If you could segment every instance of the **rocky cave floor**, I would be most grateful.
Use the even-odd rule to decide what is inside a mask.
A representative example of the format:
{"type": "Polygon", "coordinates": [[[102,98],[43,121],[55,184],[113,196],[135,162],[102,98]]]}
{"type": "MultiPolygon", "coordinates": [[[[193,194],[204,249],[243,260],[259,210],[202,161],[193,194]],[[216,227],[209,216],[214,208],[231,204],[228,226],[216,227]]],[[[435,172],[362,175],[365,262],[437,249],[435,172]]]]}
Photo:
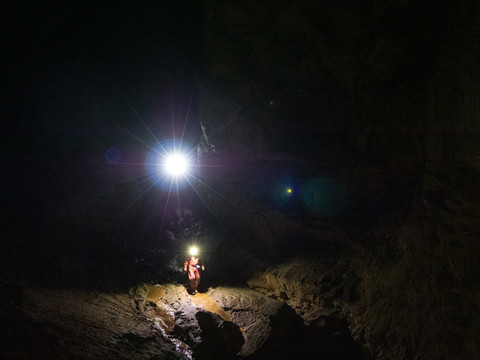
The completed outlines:
{"type": "Polygon", "coordinates": [[[1,307],[0,314],[2,319],[1,350],[2,359],[221,359],[288,359],[299,357],[306,359],[367,359],[366,355],[354,342],[344,321],[333,308],[313,308],[306,303],[293,302],[282,292],[276,294],[254,285],[233,287],[223,286],[211,287],[193,296],[188,294],[183,284],[141,284],[124,293],[89,291],[80,289],[54,288],[24,285],[4,281],[1,285],[1,307]]]}

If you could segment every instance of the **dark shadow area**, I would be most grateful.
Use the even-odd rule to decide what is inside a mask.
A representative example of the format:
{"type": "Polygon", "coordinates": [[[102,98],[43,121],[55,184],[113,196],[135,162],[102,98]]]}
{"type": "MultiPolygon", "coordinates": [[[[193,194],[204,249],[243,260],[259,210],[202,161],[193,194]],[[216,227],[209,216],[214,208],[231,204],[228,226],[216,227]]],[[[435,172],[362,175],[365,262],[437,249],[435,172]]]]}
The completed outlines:
{"type": "Polygon", "coordinates": [[[369,353],[353,340],[345,320],[337,319],[333,316],[319,318],[318,322],[309,326],[305,326],[302,319],[292,309],[285,305],[280,310],[275,316],[271,317],[272,332],[266,343],[252,356],[247,358],[252,360],[263,359],[291,359],[295,358],[310,359],[341,360],[368,360],[373,359],[369,353]]]}
{"type": "Polygon", "coordinates": [[[40,324],[28,317],[24,315],[20,309],[15,310],[15,305],[20,305],[22,300],[21,293],[12,288],[17,285],[1,283],[2,296],[0,298],[0,321],[4,324],[8,324],[8,326],[2,326],[0,330],[0,355],[4,359],[27,359],[31,358],[38,359],[53,359],[57,357],[55,353],[51,351],[50,345],[55,344],[58,340],[54,337],[49,335],[45,328],[46,324],[40,324]]]}
{"type": "Polygon", "coordinates": [[[202,342],[194,348],[193,354],[195,358],[200,360],[207,359],[234,359],[239,358],[235,355],[238,353],[245,342],[241,331],[239,327],[231,322],[221,320],[218,315],[202,311],[199,311],[196,315],[201,331],[202,342]]]}

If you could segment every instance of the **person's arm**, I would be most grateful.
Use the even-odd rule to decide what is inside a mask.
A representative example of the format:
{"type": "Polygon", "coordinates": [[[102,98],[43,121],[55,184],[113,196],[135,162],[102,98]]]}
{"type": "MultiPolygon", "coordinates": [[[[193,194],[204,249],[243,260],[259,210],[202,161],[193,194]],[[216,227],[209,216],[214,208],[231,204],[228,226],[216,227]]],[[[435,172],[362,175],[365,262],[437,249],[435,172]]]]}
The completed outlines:
{"type": "Polygon", "coordinates": [[[185,259],[184,266],[184,271],[187,271],[188,264],[189,262],[188,257],[186,261],[185,259]]]}

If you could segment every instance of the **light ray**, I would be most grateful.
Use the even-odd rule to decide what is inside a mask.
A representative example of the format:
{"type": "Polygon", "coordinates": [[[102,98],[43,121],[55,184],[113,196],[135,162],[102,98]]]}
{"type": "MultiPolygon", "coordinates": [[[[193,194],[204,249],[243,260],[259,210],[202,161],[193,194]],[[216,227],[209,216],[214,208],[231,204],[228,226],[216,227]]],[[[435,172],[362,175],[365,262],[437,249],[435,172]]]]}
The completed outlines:
{"type": "Polygon", "coordinates": [[[189,116],[191,107],[193,100],[193,96],[195,92],[195,86],[198,74],[198,67],[197,69],[191,92],[187,109],[187,113],[185,118],[184,125],[181,136],[180,141],[181,144],[183,141],[189,116]]]}
{"type": "Polygon", "coordinates": [[[155,135],[135,109],[133,106],[123,94],[117,86],[116,89],[117,91],[126,103],[130,109],[136,116],[137,118],[147,130],[149,133],[158,144],[158,140],[155,135]]]}
{"type": "MultiPolygon", "coordinates": [[[[166,215],[167,207],[169,202],[170,196],[172,193],[171,189],[170,189],[167,194],[167,198],[165,202],[164,211],[162,215],[162,219],[161,224],[159,231],[159,235],[160,235],[163,229],[165,219],[166,215]]],[[[172,183],[171,184],[172,186],[172,183]]]]}
{"type": "Polygon", "coordinates": [[[191,182],[190,185],[199,198],[208,210],[214,217],[217,221],[219,224],[220,222],[220,221],[217,216],[210,207],[205,200],[201,195],[200,193],[191,182]]]}

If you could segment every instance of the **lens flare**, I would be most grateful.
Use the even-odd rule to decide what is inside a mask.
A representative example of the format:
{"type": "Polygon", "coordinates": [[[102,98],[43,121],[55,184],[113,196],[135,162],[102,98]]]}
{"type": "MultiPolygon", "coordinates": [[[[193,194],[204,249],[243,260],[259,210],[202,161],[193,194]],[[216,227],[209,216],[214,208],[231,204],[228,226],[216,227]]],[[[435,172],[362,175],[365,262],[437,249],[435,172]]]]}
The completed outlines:
{"type": "Polygon", "coordinates": [[[119,149],[114,147],[111,147],[105,151],[105,158],[107,162],[111,164],[115,164],[119,162],[121,159],[121,153],[119,149]]]}
{"type": "Polygon", "coordinates": [[[334,177],[325,176],[309,180],[302,190],[302,201],[311,212],[317,215],[326,216],[336,216],[341,214],[348,207],[350,198],[346,188],[342,183],[341,180],[334,177]]]}
{"type": "Polygon", "coordinates": [[[189,250],[190,255],[192,256],[196,256],[198,253],[198,248],[196,247],[191,247],[189,250]]]}

